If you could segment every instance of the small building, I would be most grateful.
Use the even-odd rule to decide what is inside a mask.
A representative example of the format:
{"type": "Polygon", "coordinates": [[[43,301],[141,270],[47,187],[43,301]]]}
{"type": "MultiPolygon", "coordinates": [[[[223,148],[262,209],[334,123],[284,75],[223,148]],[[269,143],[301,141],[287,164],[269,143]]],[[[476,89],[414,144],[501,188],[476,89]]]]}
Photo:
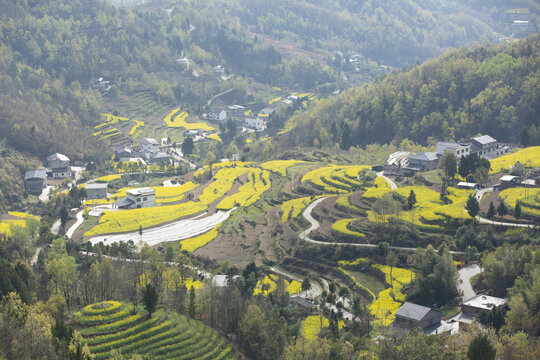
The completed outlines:
{"type": "Polygon", "coordinates": [[[47,185],[47,175],[46,170],[36,170],[26,171],[24,179],[26,190],[29,194],[41,194],[43,190],[47,185]]]}
{"type": "Polygon", "coordinates": [[[48,173],[50,178],[57,179],[63,179],[69,177],[74,177],[74,172],[71,167],[67,166],[62,166],[64,167],[52,168],[50,172],[48,173]]]}
{"type": "Polygon", "coordinates": [[[405,328],[412,328],[417,327],[423,330],[440,325],[442,318],[442,312],[423,306],[408,302],[405,302],[398,310],[395,315],[396,318],[394,323],[396,327],[405,328]]]}
{"type": "Polygon", "coordinates": [[[470,154],[470,144],[466,143],[444,142],[437,142],[437,155],[440,156],[448,152],[454,153],[455,156],[459,159],[470,154]]]}
{"type": "Polygon", "coordinates": [[[235,104],[236,105],[232,105],[228,106],[227,111],[232,117],[238,118],[243,117],[246,110],[247,109],[243,106],[235,104]]]}
{"type": "Polygon", "coordinates": [[[255,117],[257,118],[245,118],[244,121],[244,126],[248,128],[253,129],[257,131],[262,131],[266,129],[266,121],[259,117],[255,117]]]}
{"type": "Polygon", "coordinates": [[[208,120],[210,121],[221,122],[225,122],[227,119],[227,113],[225,110],[221,110],[215,109],[217,110],[210,111],[208,115],[208,120]]]}
{"type": "Polygon", "coordinates": [[[488,159],[496,157],[497,151],[497,141],[489,135],[481,135],[483,136],[476,137],[472,139],[464,141],[463,144],[470,144],[471,148],[470,152],[478,154],[479,157],[488,159]]]}
{"type": "Polygon", "coordinates": [[[155,206],[155,190],[151,188],[139,188],[137,189],[132,189],[126,191],[127,196],[113,203],[113,207],[121,209],[131,209],[140,208],[151,207],[155,206]]]}
{"type": "Polygon", "coordinates": [[[151,152],[158,152],[159,150],[159,142],[156,140],[152,138],[148,138],[144,137],[146,138],[142,138],[139,140],[141,151],[142,154],[142,150],[148,150],[151,152]]]}
{"type": "Polygon", "coordinates": [[[224,66],[220,65],[218,65],[213,67],[213,70],[216,75],[220,75],[224,74],[225,68],[224,70],[224,66]]]}
{"type": "Polygon", "coordinates": [[[107,192],[108,184],[106,183],[93,183],[91,184],[86,184],[85,188],[87,195],[87,199],[107,199],[107,192]]]}
{"type": "Polygon", "coordinates": [[[409,163],[408,167],[410,168],[417,169],[423,171],[427,171],[436,169],[438,165],[439,158],[435,152],[422,152],[417,154],[413,154],[409,156],[409,163]]]}
{"type": "Polygon", "coordinates": [[[491,311],[498,307],[503,307],[507,305],[507,301],[505,299],[486,295],[478,295],[462,303],[461,306],[462,313],[478,317],[481,311],[491,311]]]}
{"type": "Polygon", "coordinates": [[[152,164],[157,163],[170,164],[171,158],[169,154],[163,152],[159,152],[150,156],[149,161],[152,164]]]}
{"type": "Polygon", "coordinates": [[[476,190],[480,188],[480,185],[476,183],[466,182],[460,182],[455,186],[459,189],[472,190],[476,190]]]}
{"type": "Polygon", "coordinates": [[[47,159],[47,166],[50,168],[59,168],[67,166],[70,164],[70,159],[65,155],[59,153],[55,153],[53,154],[48,156],[47,159]]]}
{"type": "MultiPolygon", "coordinates": [[[[218,274],[219,275],[215,275],[212,279],[212,287],[219,288],[221,288],[226,287],[230,285],[230,279],[228,275],[218,274]]],[[[233,278],[233,280],[239,279],[240,277],[239,275],[235,275],[231,278],[233,278]]]]}
{"type": "Polygon", "coordinates": [[[266,107],[259,111],[258,116],[261,117],[268,117],[277,110],[276,108],[272,107],[266,107]]]}

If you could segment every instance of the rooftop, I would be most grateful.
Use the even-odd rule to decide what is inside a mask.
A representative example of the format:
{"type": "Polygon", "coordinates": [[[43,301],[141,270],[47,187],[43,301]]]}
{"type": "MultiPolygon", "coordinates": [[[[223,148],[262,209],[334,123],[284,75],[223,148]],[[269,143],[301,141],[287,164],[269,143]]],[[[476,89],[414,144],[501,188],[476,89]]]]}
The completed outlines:
{"type": "Polygon", "coordinates": [[[433,161],[438,159],[437,153],[433,152],[421,152],[419,153],[410,155],[409,159],[429,161],[433,161]]]}
{"type": "Polygon", "coordinates": [[[418,321],[422,320],[432,309],[428,307],[423,306],[408,302],[405,302],[398,310],[395,315],[401,317],[411,319],[418,321]]]}
{"type": "Polygon", "coordinates": [[[509,175],[505,175],[500,178],[500,181],[504,182],[508,182],[513,181],[513,180],[518,178],[518,176],[509,175]]]}
{"type": "Polygon", "coordinates": [[[139,140],[141,144],[146,145],[159,145],[159,144],[156,139],[150,138],[142,138],[139,140]]]}
{"type": "Polygon", "coordinates": [[[485,310],[491,310],[495,307],[504,306],[507,302],[505,299],[486,295],[479,295],[472,298],[463,303],[463,305],[470,306],[475,308],[479,308],[485,310]]]}
{"type": "Polygon", "coordinates": [[[53,154],[48,156],[47,159],[49,161],[57,160],[64,161],[68,161],[69,163],[70,159],[67,156],[59,153],[55,153],[53,154]]]}
{"type": "Polygon", "coordinates": [[[155,195],[155,190],[151,188],[146,187],[144,188],[140,188],[128,190],[125,192],[134,196],[147,195],[155,195]]]}
{"type": "Polygon", "coordinates": [[[25,175],[24,179],[26,180],[34,178],[39,178],[46,179],[47,177],[46,170],[42,170],[41,169],[37,170],[31,170],[26,172],[25,175]]]}
{"type": "Polygon", "coordinates": [[[474,140],[483,145],[491,143],[496,141],[495,139],[488,135],[484,135],[474,138],[474,140]]]}
{"type": "Polygon", "coordinates": [[[465,182],[460,182],[456,185],[462,187],[469,187],[473,188],[479,185],[477,183],[465,182]]]}
{"type": "Polygon", "coordinates": [[[94,190],[103,189],[107,189],[108,184],[106,183],[92,183],[90,184],[86,184],[85,187],[86,190],[94,190]]]}

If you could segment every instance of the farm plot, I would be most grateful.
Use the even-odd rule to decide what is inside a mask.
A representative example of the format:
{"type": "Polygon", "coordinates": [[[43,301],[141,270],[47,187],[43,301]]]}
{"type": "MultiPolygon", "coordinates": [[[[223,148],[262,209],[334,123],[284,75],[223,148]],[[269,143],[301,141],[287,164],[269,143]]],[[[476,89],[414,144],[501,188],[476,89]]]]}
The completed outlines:
{"type": "Polygon", "coordinates": [[[369,168],[369,166],[360,165],[350,166],[329,165],[324,167],[310,171],[303,176],[301,180],[302,183],[307,182],[313,185],[317,189],[326,193],[333,193],[344,194],[361,188],[364,184],[358,179],[358,175],[361,171],[369,168]]]}
{"type": "MultiPolygon", "coordinates": [[[[325,316],[321,315],[310,315],[302,321],[302,326],[301,330],[302,334],[306,340],[315,340],[319,335],[322,329],[329,327],[329,320],[325,316]]],[[[340,329],[344,327],[344,321],[339,319],[338,324],[338,328],[340,329]]]]}
{"type": "Polygon", "coordinates": [[[212,131],[217,130],[213,127],[212,127],[205,123],[190,123],[186,122],[187,116],[188,118],[188,113],[184,111],[180,111],[180,108],[175,108],[168,114],[167,114],[163,120],[166,123],[167,127],[174,128],[184,128],[188,130],[198,130],[198,129],[206,131],[212,131]]]}
{"type": "MultiPolygon", "coordinates": [[[[278,276],[273,274],[268,274],[263,280],[259,280],[256,286],[255,286],[253,294],[255,295],[262,294],[266,296],[275,291],[277,287],[277,283],[279,278],[278,276]]],[[[282,279],[284,283],[286,291],[291,295],[299,293],[302,291],[302,285],[299,281],[295,280],[287,281],[289,280],[282,279]]]]}
{"type": "Polygon", "coordinates": [[[158,311],[149,319],[141,308],[135,308],[135,315],[131,315],[134,306],[115,302],[103,302],[86,306],[82,311],[74,315],[74,319],[79,325],[84,339],[97,360],[110,358],[113,349],[127,357],[138,354],[145,358],[158,359],[235,359],[234,351],[218,333],[200,322],[185,317],[176,313],[167,314],[162,311],[158,311]]]}
{"type": "Polygon", "coordinates": [[[540,167],[540,146],[536,146],[518,150],[518,151],[497,158],[490,161],[491,167],[490,174],[494,174],[504,170],[508,170],[512,166],[518,161],[522,164],[527,167],[540,167]]]}
{"type": "Polygon", "coordinates": [[[0,219],[0,234],[11,235],[11,229],[16,226],[24,228],[28,227],[27,226],[27,221],[31,219],[38,221],[41,220],[36,216],[21,212],[9,211],[7,216],[3,219],[4,220],[0,219]]]}
{"type": "Polygon", "coordinates": [[[228,210],[239,206],[246,207],[256,202],[264,192],[270,189],[271,182],[269,173],[267,171],[256,168],[251,168],[247,174],[248,181],[239,187],[238,192],[224,199],[217,205],[217,209],[222,210],[228,210]]]}
{"type": "Polygon", "coordinates": [[[266,170],[277,173],[284,177],[287,176],[287,169],[292,166],[303,163],[307,163],[305,161],[291,160],[273,160],[260,164],[260,167],[266,170]]]}
{"type": "Polygon", "coordinates": [[[364,238],[365,234],[363,233],[351,230],[349,228],[350,223],[356,220],[357,219],[341,219],[332,224],[332,231],[350,238],[364,238]]]}
{"type": "Polygon", "coordinates": [[[390,287],[378,293],[378,299],[369,306],[370,312],[376,318],[375,322],[385,326],[387,326],[393,322],[395,318],[395,314],[405,300],[405,295],[401,292],[402,288],[414,280],[414,273],[410,270],[378,264],[371,265],[372,267],[377,269],[384,273],[386,282],[390,287]]]}
{"type": "MultiPolygon", "coordinates": [[[[449,193],[448,198],[453,203],[446,205],[441,201],[439,193],[426,187],[420,186],[410,186],[393,190],[387,187],[369,188],[363,195],[364,198],[376,200],[382,198],[386,193],[394,192],[406,199],[409,195],[411,190],[415,193],[417,201],[413,209],[402,212],[401,219],[419,227],[428,228],[440,228],[441,223],[448,220],[465,220],[470,218],[465,209],[466,202],[470,194],[474,194],[474,192],[469,190],[463,190],[452,188],[448,188],[449,193]]],[[[378,214],[371,210],[367,212],[369,220],[373,222],[384,222],[392,215],[378,214]]]]}
{"type": "Polygon", "coordinates": [[[284,202],[281,206],[281,210],[282,214],[280,223],[284,223],[290,219],[294,219],[298,217],[310,202],[315,199],[312,197],[304,197],[302,198],[294,199],[284,202]]]}
{"type": "Polygon", "coordinates": [[[536,188],[510,188],[502,191],[499,196],[503,200],[506,205],[513,209],[515,208],[517,202],[519,201],[521,205],[523,213],[529,215],[536,216],[540,216],[540,189],[536,188]]]}

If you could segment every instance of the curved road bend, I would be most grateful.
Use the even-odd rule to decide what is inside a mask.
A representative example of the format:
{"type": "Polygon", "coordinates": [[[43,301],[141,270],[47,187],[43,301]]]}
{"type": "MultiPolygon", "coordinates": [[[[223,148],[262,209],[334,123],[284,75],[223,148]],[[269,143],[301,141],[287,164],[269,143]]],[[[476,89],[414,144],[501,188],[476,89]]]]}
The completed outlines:
{"type": "MultiPolygon", "coordinates": [[[[315,200],[307,207],[302,214],[305,219],[311,224],[309,228],[300,233],[299,237],[304,241],[320,245],[333,246],[353,246],[358,247],[375,248],[379,245],[371,244],[347,243],[337,242],[326,242],[314,240],[309,237],[309,233],[317,229],[320,225],[318,221],[311,216],[311,211],[321,202],[328,198],[326,197],[315,200]]],[[[408,251],[416,251],[416,248],[409,247],[405,247],[389,246],[389,248],[393,250],[408,251]]],[[[464,255],[464,252],[454,251],[450,251],[451,254],[456,255],[464,255]]]]}

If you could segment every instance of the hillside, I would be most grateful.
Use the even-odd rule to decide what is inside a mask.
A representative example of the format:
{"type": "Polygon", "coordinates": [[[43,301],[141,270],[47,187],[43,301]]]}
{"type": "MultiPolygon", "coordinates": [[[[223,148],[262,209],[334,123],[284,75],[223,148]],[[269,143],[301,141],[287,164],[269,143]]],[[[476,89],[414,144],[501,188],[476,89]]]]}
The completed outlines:
{"type": "Polygon", "coordinates": [[[175,313],[168,314],[161,309],[148,318],[147,313],[141,309],[137,308],[133,311],[133,306],[115,301],[106,301],[86,306],[81,312],[74,314],[75,322],[79,323],[81,333],[95,359],[108,359],[113,351],[124,356],[138,354],[147,359],[172,359],[215,360],[236,359],[234,351],[217,332],[197,321],[175,313]]]}
{"type": "Polygon", "coordinates": [[[396,144],[406,138],[421,144],[433,143],[430,139],[445,140],[466,138],[479,133],[486,133],[504,142],[521,142],[525,145],[540,144],[538,115],[540,108],[540,35],[533,35],[528,38],[508,44],[494,45],[488,43],[450,51],[442,56],[406,71],[392,73],[383,79],[362,87],[352,89],[332,98],[322,100],[307,113],[298,115],[290,121],[290,127],[296,125],[295,129],[283,137],[284,144],[297,144],[312,145],[315,139],[321,144],[331,145],[338,142],[343,149],[358,145],[362,146],[376,142],[380,144],[392,142],[396,144]]]}

